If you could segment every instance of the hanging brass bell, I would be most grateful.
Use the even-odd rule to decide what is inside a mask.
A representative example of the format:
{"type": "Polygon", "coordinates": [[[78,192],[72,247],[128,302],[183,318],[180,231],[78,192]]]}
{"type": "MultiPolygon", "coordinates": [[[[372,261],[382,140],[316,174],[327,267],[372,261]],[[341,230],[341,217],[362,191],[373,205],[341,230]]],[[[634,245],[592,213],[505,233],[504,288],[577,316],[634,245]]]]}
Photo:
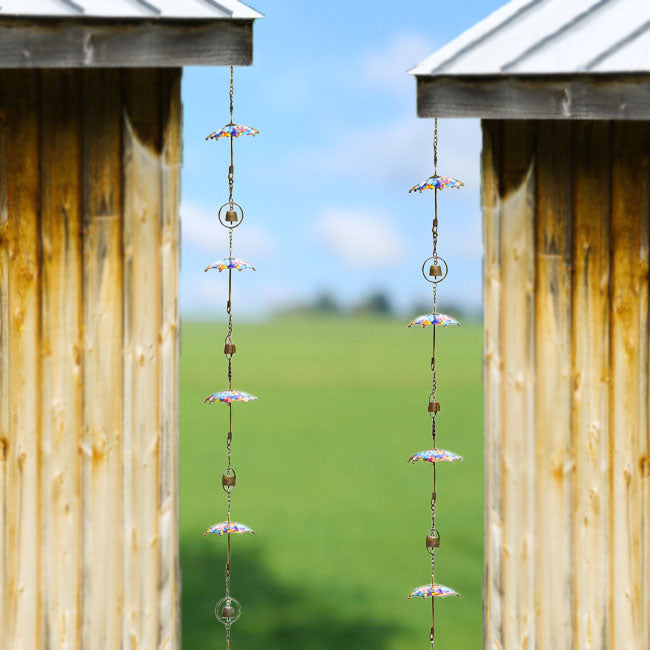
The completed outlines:
{"type": "Polygon", "coordinates": [[[223,474],[222,477],[222,486],[225,487],[235,487],[236,485],[236,476],[233,474],[223,474]]]}
{"type": "Polygon", "coordinates": [[[227,606],[224,606],[221,613],[223,618],[225,619],[229,619],[234,617],[235,611],[233,607],[231,606],[225,605],[227,606]]]}
{"type": "Polygon", "coordinates": [[[429,400],[428,411],[430,413],[438,413],[441,409],[440,403],[434,399],[429,400]]]}
{"type": "Polygon", "coordinates": [[[224,348],[224,354],[227,355],[232,355],[236,353],[236,347],[234,343],[232,342],[226,342],[224,348]]]}
{"type": "Polygon", "coordinates": [[[435,536],[427,535],[426,540],[426,548],[431,549],[436,549],[440,547],[440,538],[439,536],[435,536]]]}
{"type": "Polygon", "coordinates": [[[440,265],[435,264],[430,266],[429,275],[433,277],[441,277],[442,275],[442,269],[440,265]]]}
{"type": "Polygon", "coordinates": [[[228,210],[225,217],[225,221],[229,223],[236,223],[238,220],[238,215],[236,211],[234,210],[228,210]]]}

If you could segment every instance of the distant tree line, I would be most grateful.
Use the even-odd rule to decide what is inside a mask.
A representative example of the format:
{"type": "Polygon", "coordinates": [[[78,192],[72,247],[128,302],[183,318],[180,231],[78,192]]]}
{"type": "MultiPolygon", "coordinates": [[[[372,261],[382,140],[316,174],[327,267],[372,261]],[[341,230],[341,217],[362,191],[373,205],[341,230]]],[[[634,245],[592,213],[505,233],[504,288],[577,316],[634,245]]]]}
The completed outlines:
{"type": "MultiPolygon", "coordinates": [[[[336,316],[369,315],[380,317],[403,316],[404,314],[397,312],[388,292],[381,290],[373,291],[352,306],[344,306],[331,291],[324,290],[318,293],[312,301],[283,310],[283,313],[300,313],[336,316]]],[[[439,303],[438,311],[468,322],[482,320],[482,313],[479,309],[472,311],[458,304],[448,301],[439,303]]],[[[415,302],[412,308],[408,310],[408,315],[414,316],[431,312],[432,306],[431,302],[415,302]]]]}

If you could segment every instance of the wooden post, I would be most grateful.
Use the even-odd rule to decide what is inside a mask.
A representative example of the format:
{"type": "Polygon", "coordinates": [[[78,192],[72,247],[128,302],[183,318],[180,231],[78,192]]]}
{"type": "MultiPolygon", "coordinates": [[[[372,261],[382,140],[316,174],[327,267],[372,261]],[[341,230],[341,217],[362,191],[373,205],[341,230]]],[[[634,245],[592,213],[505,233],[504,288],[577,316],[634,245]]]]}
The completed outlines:
{"type": "Polygon", "coordinates": [[[180,135],[180,69],[116,70],[0,71],[0,409],[0,649],[31,650],[38,648],[178,648],[177,424],[178,302],[177,298],[180,135]]]}
{"type": "Polygon", "coordinates": [[[486,521],[485,648],[508,650],[529,648],[647,650],[650,631],[648,417],[648,250],[650,243],[650,127],[648,123],[483,121],[483,201],[485,237],[486,521]]]}

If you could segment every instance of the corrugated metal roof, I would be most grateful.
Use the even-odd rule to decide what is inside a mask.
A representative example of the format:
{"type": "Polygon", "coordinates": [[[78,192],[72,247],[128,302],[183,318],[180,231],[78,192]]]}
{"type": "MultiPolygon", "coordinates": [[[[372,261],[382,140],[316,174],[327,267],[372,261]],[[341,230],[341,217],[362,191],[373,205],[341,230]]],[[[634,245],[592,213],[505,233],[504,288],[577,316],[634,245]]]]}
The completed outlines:
{"type": "Polygon", "coordinates": [[[59,18],[76,18],[149,19],[156,18],[168,20],[180,19],[253,19],[263,17],[261,14],[238,0],[1,0],[0,5],[0,16],[59,18]]]}
{"type": "Polygon", "coordinates": [[[570,74],[574,73],[597,74],[650,71],[650,0],[513,0],[417,65],[409,73],[422,76],[509,75],[570,74]]]}

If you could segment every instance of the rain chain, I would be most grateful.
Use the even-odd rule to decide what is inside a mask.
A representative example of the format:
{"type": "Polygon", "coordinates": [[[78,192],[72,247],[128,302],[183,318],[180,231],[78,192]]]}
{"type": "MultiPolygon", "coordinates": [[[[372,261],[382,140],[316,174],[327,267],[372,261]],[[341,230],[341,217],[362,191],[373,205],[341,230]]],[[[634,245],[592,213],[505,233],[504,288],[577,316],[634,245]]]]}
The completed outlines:
{"type": "Polygon", "coordinates": [[[431,557],[431,582],[416,588],[409,593],[408,598],[416,597],[431,598],[431,616],[430,643],[433,650],[435,634],[435,597],[459,596],[454,590],[435,582],[435,558],[440,545],[441,537],[436,525],[436,516],[437,494],[436,475],[437,463],[441,461],[455,462],[463,459],[459,455],[437,447],[436,419],[441,408],[436,396],[437,388],[435,349],[437,326],[459,325],[458,321],[437,311],[437,285],[448,276],[448,264],[438,253],[438,191],[447,188],[460,188],[464,183],[455,179],[441,176],[437,174],[438,152],[438,126],[436,118],[434,129],[434,174],[423,182],[411,188],[408,192],[421,191],[428,189],[434,189],[434,217],[432,225],[432,255],[423,262],[422,274],[426,280],[432,284],[433,302],[432,313],[418,316],[408,326],[419,325],[423,327],[432,326],[432,354],[431,358],[432,388],[428,402],[428,410],[431,420],[432,449],[419,452],[409,457],[409,462],[430,462],[433,469],[433,490],[431,498],[431,527],[426,537],[425,546],[431,557]]]}
{"type": "Polygon", "coordinates": [[[241,224],[244,218],[244,212],[241,206],[233,200],[234,174],[233,139],[243,135],[256,135],[258,131],[250,127],[233,123],[233,69],[231,65],[229,90],[230,108],[230,122],[219,130],[208,135],[206,139],[217,140],[224,138],[230,138],[230,164],[228,170],[228,201],[219,208],[217,217],[221,225],[228,229],[229,243],[229,256],[208,266],[205,270],[215,269],[219,271],[228,270],[228,296],[226,308],[228,318],[227,333],[225,338],[224,351],[227,362],[228,389],[214,393],[205,398],[204,403],[222,402],[228,405],[229,415],[229,423],[226,441],[227,465],[222,477],[222,487],[227,496],[227,521],[210,526],[203,535],[214,534],[227,537],[227,557],[225,569],[225,595],[217,604],[215,610],[216,618],[225,626],[226,636],[226,650],[230,648],[231,625],[241,616],[241,605],[231,594],[231,535],[254,534],[252,529],[231,519],[231,506],[232,494],[236,486],[236,473],[232,465],[232,448],[233,430],[232,403],[256,401],[257,397],[238,390],[233,390],[232,377],[232,359],[237,350],[232,338],[233,329],[232,316],[232,270],[256,269],[248,262],[233,256],[233,230],[241,224]],[[221,215],[226,208],[224,219],[221,215]]]}

